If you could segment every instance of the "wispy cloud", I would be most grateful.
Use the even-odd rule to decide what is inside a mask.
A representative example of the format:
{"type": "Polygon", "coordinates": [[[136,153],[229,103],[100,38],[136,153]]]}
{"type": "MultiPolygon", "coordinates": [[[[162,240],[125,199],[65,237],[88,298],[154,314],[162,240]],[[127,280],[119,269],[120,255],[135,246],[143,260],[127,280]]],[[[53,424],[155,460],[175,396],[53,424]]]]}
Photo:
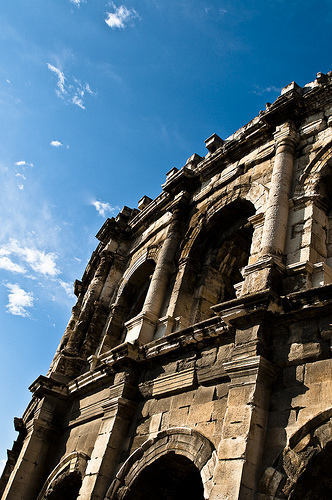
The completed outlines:
{"type": "Polygon", "coordinates": [[[69,283],[65,282],[60,279],[59,278],[58,282],[61,287],[62,287],[65,292],[70,298],[74,298],[73,287],[73,283],[69,283]]]}
{"type": "Polygon", "coordinates": [[[250,92],[254,94],[260,96],[266,93],[280,93],[282,89],[274,86],[272,85],[265,88],[260,88],[259,86],[255,85],[256,89],[250,92]]]}
{"type": "Polygon", "coordinates": [[[34,166],[33,163],[26,162],[25,160],[21,160],[16,162],[15,161],[15,165],[19,167],[32,167],[34,166]]]}
{"type": "Polygon", "coordinates": [[[50,144],[51,146],[56,148],[65,147],[67,149],[69,149],[69,145],[61,143],[61,142],[57,140],[54,140],[50,142],[50,144]]]}
{"type": "Polygon", "coordinates": [[[6,306],[8,313],[19,316],[26,317],[30,317],[30,314],[27,310],[27,308],[33,307],[34,299],[32,292],[27,292],[17,284],[7,283],[5,285],[9,290],[8,299],[8,303],[6,306]]]}
{"type": "Polygon", "coordinates": [[[0,260],[3,259],[3,266],[7,266],[6,270],[14,272],[24,272],[18,269],[23,269],[22,264],[26,264],[34,271],[42,275],[50,277],[55,277],[60,274],[60,270],[58,269],[56,264],[57,256],[54,252],[45,252],[32,247],[28,247],[20,244],[17,240],[11,239],[9,243],[0,247],[0,260]],[[17,264],[12,262],[8,257],[13,256],[21,260],[17,264]]]}
{"type": "Polygon", "coordinates": [[[26,178],[23,174],[19,173],[16,173],[15,176],[24,179],[22,180],[26,180],[26,178]]]}
{"type": "Polygon", "coordinates": [[[86,94],[97,95],[96,92],[92,92],[90,85],[87,83],[83,83],[79,80],[75,78],[71,78],[72,84],[60,69],[53,65],[47,62],[47,68],[57,76],[57,86],[56,93],[58,97],[64,100],[68,103],[76,105],[82,109],[85,109],[85,105],[84,100],[86,94]]]}
{"type": "Polygon", "coordinates": [[[78,8],[82,5],[81,4],[85,3],[85,0],[70,0],[70,2],[77,6],[78,8]]]}
{"type": "Polygon", "coordinates": [[[128,25],[133,25],[134,19],[139,18],[138,13],[133,9],[129,9],[123,5],[118,7],[113,3],[110,4],[114,12],[107,12],[107,16],[105,20],[106,24],[113,29],[124,29],[128,25]]]}
{"type": "Polygon", "coordinates": [[[104,202],[96,200],[91,203],[96,209],[99,215],[100,216],[105,217],[106,213],[111,213],[119,210],[119,207],[114,207],[107,202],[104,202]]]}
{"type": "Polygon", "coordinates": [[[26,269],[20,265],[16,263],[15,263],[7,256],[3,256],[1,257],[0,258],[0,269],[15,273],[24,274],[26,273],[26,269]]]}

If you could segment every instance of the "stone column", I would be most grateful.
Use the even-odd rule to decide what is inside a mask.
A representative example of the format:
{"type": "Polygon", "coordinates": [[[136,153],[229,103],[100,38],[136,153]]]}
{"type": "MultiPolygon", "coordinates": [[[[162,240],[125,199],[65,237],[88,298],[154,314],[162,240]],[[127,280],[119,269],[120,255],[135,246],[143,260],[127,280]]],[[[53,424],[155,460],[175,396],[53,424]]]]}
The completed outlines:
{"type": "Polygon", "coordinates": [[[287,122],[277,128],[274,137],[276,145],[276,149],[274,165],[272,174],[271,185],[266,213],[262,239],[262,255],[283,255],[285,247],[289,205],[289,195],[293,173],[294,153],[296,142],[296,131],[293,122],[287,122]]]}
{"type": "Polygon", "coordinates": [[[173,217],[168,229],[167,234],[162,247],[158,255],[158,259],[141,313],[137,316],[126,323],[127,333],[126,342],[133,342],[146,343],[152,340],[169,283],[171,273],[173,269],[175,255],[182,237],[183,217],[187,203],[188,197],[187,193],[182,192],[175,201],[172,208],[173,213],[173,217]]]}
{"type": "Polygon", "coordinates": [[[2,500],[35,500],[49,472],[50,459],[49,458],[53,444],[58,438],[60,434],[58,429],[51,424],[53,417],[56,403],[53,397],[47,396],[41,400],[35,412],[36,417],[29,421],[26,426],[27,434],[20,453],[2,496],[2,500]]]}
{"type": "Polygon", "coordinates": [[[127,260],[126,258],[116,253],[113,257],[113,261],[99,297],[94,304],[94,310],[81,350],[81,356],[85,357],[95,353],[99,354],[101,351],[105,341],[105,334],[106,336],[109,330],[105,327],[110,310],[112,296],[123,274],[127,260]]]}
{"type": "Polygon", "coordinates": [[[210,495],[210,500],[247,500],[254,499],[260,475],[260,469],[270,398],[270,388],[276,373],[274,366],[264,358],[257,356],[246,359],[242,359],[224,363],[223,366],[231,380],[229,390],[227,408],[223,424],[221,440],[218,450],[218,457],[219,461],[216,467],[213,478],[214,486],[210,495]]]}
{"type": "Polygon", "coordinates": [[[118,465],[120,454],[123,449],[128,430],[136,405],[137,404],[126,397],[134,394],[135,390],[128,382],[124,381],[116,384],[111,388],[110,398],[102,404],[104,414],[99,431],[90,460],[89,460],[81,488],[78,496],[78,500],[104,500],[106,493],[111,481],[115,474],[118,465]]]}
{"type": "Polygon", "coordinates": [[[107,251],[103,251],[101,255],[100,261],[93,278],[85,295],[83,300],[81,312],[77,321],[76,325],[71,334],[66,347],[65,350],[67,354],[78,355],[81,346],[90,320],[93,313],[95,301],[98,299],[106,280],[112,260],[112,255],[107,251]]]}
{"type": "Polygon", "coordinates": [[[287,122],[278,126],[274,135],[276,150],[272,174],[270,191],[264,221],[261,248],[257,260],[252,264],[247,265],[244,269],[242,273],[245,279],[240,295],[245,295],[269,288],[278,290],[280,277],[285,270],[285,266],[282,257],[284,255],[288,220],[289,206],[289,197],[293,173],[294,153],[296,142],[296,131],[293,122],[287,122]]]}

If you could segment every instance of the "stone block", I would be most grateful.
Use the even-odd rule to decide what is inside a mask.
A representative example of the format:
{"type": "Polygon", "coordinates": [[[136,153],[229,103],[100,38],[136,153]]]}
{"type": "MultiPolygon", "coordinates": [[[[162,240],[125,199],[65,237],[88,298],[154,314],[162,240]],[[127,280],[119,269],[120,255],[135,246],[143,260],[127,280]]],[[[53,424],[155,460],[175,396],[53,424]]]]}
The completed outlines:
{"type": "Polygon", "coordinates": [[[251,425],[252,407],[248,406],[244,406],[240,407],[228,407],[224,418],[223,435],[223,439],[231,438],[235,438],[238,436],[247,436],[251,425]]]}
{"type": "Polygon", "coordinates": [[[307,363],[305,367],[305,372],[304,383],[306,386],[310,386],[314,383],[325,382],[329,384],[332,379],[332,359],[321,360],[313,363],[307,363]]]}
{"type": "Polygon", "coordinates": [[[228,407],[236,407],[245,405],[249,402],[253,400],[254,394],[256,389],[253,383],[248,385],[233,387],[229,390],[228,399],[228,407]]]}
{"type": "Polygon", "coordinates": [[[198,384],[203,385],[207,385],[211,383],[211,381],[217,382],[218,381],[223,379],[227,376],[222,364],[217,362],[213,366],[209,367],[205,366],[207,367],[198,368],[196,373],[197,377],[198,384]]]}
{"type": "Polygon", "coordinates": [[[223,399],[214,401],[213,402],[212,420],[223,420],[227,409],[227,400],[228,399],[224,398],[223,399]]]}
{"type": "Polygon", "coordinates": [[[210,420],[211,418],[212,413],[214,405],[214,401],[211,401],[203,404],[191,405],[189,413],[187,422],[192,425],[201,422],[206,422],[210,420]]]}
{"type": "Polygon", "coordinates": [[[179,427],[185,426],[188,420],[188,415],[189,407],[186,407],[175,410],[171,410],[169,413],[168,411],[170,424],[173,428],[174,427],[180,426],[179,427]]]}
{"type": "Polygon", "coordinates": [[[180,372],[174,373],[169,374],[164,376],[157,379],[153,382],[152,396],[155,397],[178,392],[182,392],[184,388],[185,389],[190,389],[194,387],[194,368],[190,368],[180,372]]]}
{"type": "Polygon", "coordinates": [[[214,421],[210,421],[212,422],[204,422],[196,423],[198,424],[194,426],[195,430],[199,432],[206,437],[211,440],[212,440],[213,437],[215,433],[215,428],[216,426],[214,421]]]}
{"type": "Polygon", "coordinates": [[[218,384],[216,387],[216,395],[218,399],[224,398],[228,396],[229,388],[229,384],[225,382],[226,383],[218,384]]]}
{"type": "Polygon", "coordinates": [[[225,500],[236,499],[238,498],[243,469],[244,460],[240,459],[238,460],[222,460],[217,463],[213,477],[213,481],[215,485],[211,492],[210,500],[225,500]]]}
{"type": "Polygon", "coordinates": [[[289,364],[301,363],[312,360],[317,359],[317,360],[321,358],[323,354],[322,345],[318,342],[309,342],[307,343],[293,343],[290,347],[290,351],[288,355],[288,360],[289,364]]]}
{"type": "Polygon", "coordinates": [[[228,460],[241,459],[245,459],[246,450],[247,446],[247,437],[235,437],[233,438],[228,438],[226,439],[222,438],[218,450],[218,456],[219,460],[228,460]]]}
{"type": "Polygon", "coordinates": [[[190,391],[175,395],[170,398],[170,409],[176,409],[184,407],[187,407],[193,404],[194,398],[196,393],[195,389],[194,391],[190,391]]]}
{"type": "Polygon", "coordinates": [[[162,417],[162,413],[157,413],[159,414],[152,415],[150,420],[149,431],[150,434],[158,432],[160,429],[161,421],[162,417]]]}
{"type": "Polygon", "coordinates": [[[214,398],[215,388],[214,386],[210,387],[199,386],[195,392],[193,404],[201,404],[209,402],[213,400],[214,398]]]}

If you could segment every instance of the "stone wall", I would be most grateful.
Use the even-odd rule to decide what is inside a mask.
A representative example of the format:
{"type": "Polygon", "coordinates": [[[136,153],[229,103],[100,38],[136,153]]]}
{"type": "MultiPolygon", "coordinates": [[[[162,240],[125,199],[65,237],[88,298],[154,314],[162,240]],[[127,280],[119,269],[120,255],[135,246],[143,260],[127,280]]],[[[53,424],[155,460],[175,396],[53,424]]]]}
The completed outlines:
{"type": "Polygon", "coordinates": [[[332,462],[331,341],[332,325],[332,183],[332,74],[326,74],[300,89],[294,82],[284,88],[277,100],[225,141],[215,134],[205,141],[208,152],[204,158],[194,153],[182,168],[168,171],[162,192],[154,201],[143,195],[136,210],[124,207],[116,218],[107,219],[97,235],[99,243],[81,280],[75,282],[76,304],[47,376],[40,376],[31,386],[32,400],[22,418],[15,421],[20,436],[13,446],[0,485],[2,500],[53,500],[57,499],[104,500],[179,500],[189,495],[193,500],[280,499],[326,499],[332,496],[330,473],[332,462]]]}

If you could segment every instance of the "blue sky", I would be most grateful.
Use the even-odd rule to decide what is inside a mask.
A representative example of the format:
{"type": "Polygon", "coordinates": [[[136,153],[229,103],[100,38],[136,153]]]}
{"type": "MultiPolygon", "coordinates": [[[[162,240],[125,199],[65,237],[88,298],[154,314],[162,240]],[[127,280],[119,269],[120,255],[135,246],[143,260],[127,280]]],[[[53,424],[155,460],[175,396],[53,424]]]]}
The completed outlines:
{"type": "Polygon", "coordinates": [[[1,354],[0,373],[0,465],[6,458],[6,452],[16,437],[12,422],[14,416],[21,416],[30,398],[27,388],[39,374],[45,374],[67,323],[73,303],[72,284],[76,278],[80,279],[97,241],[94,236],[106,218],[117,214],[123,206],[137,207],[138,200],[145,194],[153,198],[159,194],[167,172],[174,166],[181,168],[194,152],[205,156],[204,140],[215,132],[224,139],[259,113],[267,101],[274,102],[283,86],[294,80],[301,86],[315,79],[317,72],[332,71],[331,48],[332,0],[326,0],[211,0],[126,0],[122,3],[97,0],[11,0],[0,5],[0,281],[1,354]]]}

